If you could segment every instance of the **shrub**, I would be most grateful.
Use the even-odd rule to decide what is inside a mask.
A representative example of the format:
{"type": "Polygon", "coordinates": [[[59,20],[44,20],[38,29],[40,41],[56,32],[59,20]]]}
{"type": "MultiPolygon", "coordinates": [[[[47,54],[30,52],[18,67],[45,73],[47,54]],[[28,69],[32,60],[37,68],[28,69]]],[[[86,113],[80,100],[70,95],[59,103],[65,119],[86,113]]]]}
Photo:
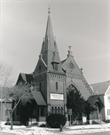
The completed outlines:
{"type": "Polygon", "coordinates": [[[60,128],[60,125],[62,125],[62,127],[65,125],[66,121],[66,117],[64,115],[60,114],[50,114],[47,118],[47,123],[50,127],[55,128],[60,128]]]}
{"type": "Polygon", "coordinates": [[[46,124],[41,124],[40,127],[46,127],[46,124]]]}

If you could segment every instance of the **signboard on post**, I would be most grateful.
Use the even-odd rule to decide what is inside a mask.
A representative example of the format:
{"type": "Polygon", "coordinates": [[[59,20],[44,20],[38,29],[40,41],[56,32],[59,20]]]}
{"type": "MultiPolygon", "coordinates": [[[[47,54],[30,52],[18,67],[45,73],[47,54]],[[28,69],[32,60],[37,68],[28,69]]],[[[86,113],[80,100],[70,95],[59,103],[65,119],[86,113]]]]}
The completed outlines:
{"type": "Polygon", "coordinates": [[[84,116],[82,117],[83,123],[86,123],[87,122],[87,118],[84,116]]]}
{"type": "Polygon", "coordinates": [[[70,124],[69,124],[71,127],[71,121],[72,109],[68,109],[68,115],[70,115],[70,124]]]}
{"type": "Polygon", "coordinates": [[[72,109],[68,109],[68,115],[72,115],[72,109]]]}

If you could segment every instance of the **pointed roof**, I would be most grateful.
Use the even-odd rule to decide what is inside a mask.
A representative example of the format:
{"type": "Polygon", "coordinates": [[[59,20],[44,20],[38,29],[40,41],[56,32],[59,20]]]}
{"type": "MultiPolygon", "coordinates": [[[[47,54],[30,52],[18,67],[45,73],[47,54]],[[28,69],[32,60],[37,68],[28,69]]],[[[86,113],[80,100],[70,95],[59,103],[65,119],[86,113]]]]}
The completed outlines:
{"type": "Polygon", "coordinates": [[[110,85],[110,80],[108,81],[103,82],[92,84],[91,83],[92,90],[93,88],[94,93],[99,95],[100,94],[105,94],[107,90],[110,85]]]}
{"type": "Polygon", "coordinates": [[[53,70],[53,66],[52,65],[53,63],[57,63],[59,67],[58,68],[60,72],[63,72],[61,67],[59,54],[57,46],[53,33],[52,25],[51,20],[50,13],[50,9],[49,7],[48,15],[47,24],[46,28],[45,37],[43,41],[41,50],[42,58],[47,66],[47,69],[52,70],[53,70]]]}
{"type": "Polygon", "coordinates": [[[91,105],[93,108],[95,104],[97,101],[99,104],[99,111],[101,111],[104,106],[103,102],[102,101],[98,95],[93,95],[95,96],[90,96],[88,100],[88,101],[91,105]]]}
{"type": "Polygon", "coordinates": [[[33,80],[33,75],[31,74],[20,73],[18,77],[18,79],[16,83],[17,84],[20,82],[27,83],[31,84],[31,83],[33,80]]]}
{"type": "Polygon", "coordinates": [[[56,51],[58,54],[58,50],[54,47],[54,42],[55,44],[54,39],[52,27],[51,18],[50,17],[50,13],[48,13],[47,27],[46,28],[45,39],[44,39],[41,52],[42,54],[46,52],[44,51],[56,51]]]}

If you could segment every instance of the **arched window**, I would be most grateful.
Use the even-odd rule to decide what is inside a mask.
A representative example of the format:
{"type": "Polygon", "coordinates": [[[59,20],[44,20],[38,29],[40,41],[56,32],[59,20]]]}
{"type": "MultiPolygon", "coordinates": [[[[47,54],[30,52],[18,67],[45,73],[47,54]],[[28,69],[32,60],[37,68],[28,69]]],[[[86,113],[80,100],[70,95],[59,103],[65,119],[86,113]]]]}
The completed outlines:
{"type": "Polygon", "coordinates": [[[56,90],[58,90],[58,82],[56,82],[56,90]]]}
{"type": "Polygon", "coordinates": [[[60,107],[58,107],[58,114],[60,114],[60,107]]]}
{"type": "Polygon", "coordinates": [[[51,112],[53,115],[54,113],[54,107],[52,105],[51,112]]]}
{"type": "Polygon", "coordinates": [[[63,107],[61,107],[61,114],[63,114],[63,107]]]}
{"type": "Polygon", "coordinates": [[[57,114],[57,107],[55,107],[55,114],[57,114]]]}

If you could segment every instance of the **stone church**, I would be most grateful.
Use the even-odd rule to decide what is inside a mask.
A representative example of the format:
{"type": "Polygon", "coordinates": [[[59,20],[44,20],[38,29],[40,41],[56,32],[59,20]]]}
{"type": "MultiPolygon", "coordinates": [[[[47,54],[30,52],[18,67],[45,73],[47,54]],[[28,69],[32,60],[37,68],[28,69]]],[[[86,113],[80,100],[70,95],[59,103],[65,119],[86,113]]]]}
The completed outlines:
{"type": "MultiPolygon", "coordinates": [[[[47,25],[46,28],[45,37],[42,44],[41,51],[39,55],[39,58],[34,71],[33,70],[32,74],[28,74],[20,73],[18,78],[17,83],[21,81],[26,83],[30,83],[31,84],[34,80],[34,86],[32,89],[32,93],[35,99],[36,103],[36,107],[35,114],[38,122],[39,121],[44,121],[46,120],[46,116],[50,114],[51,113],[58,113],[67,114],[67,106],[66,108],[67,100],[67,93],[71,90],[77,89],[81,93],[83,97],[88,101],[89,97],[94,95],[94,93],[90,86],[83,75],[82,70],[80,69],[75,61],[70,46],[67,53],[67,57],[63,60],[61,62],[58,47],[58,46],[54,37],[53,32],[50,14],[50,10],[48,13],[47,25]]],[[[15,113],[14,115],[15,115],[14,119],[15,121],[19,118],[19,114],[15,113]]]]}

